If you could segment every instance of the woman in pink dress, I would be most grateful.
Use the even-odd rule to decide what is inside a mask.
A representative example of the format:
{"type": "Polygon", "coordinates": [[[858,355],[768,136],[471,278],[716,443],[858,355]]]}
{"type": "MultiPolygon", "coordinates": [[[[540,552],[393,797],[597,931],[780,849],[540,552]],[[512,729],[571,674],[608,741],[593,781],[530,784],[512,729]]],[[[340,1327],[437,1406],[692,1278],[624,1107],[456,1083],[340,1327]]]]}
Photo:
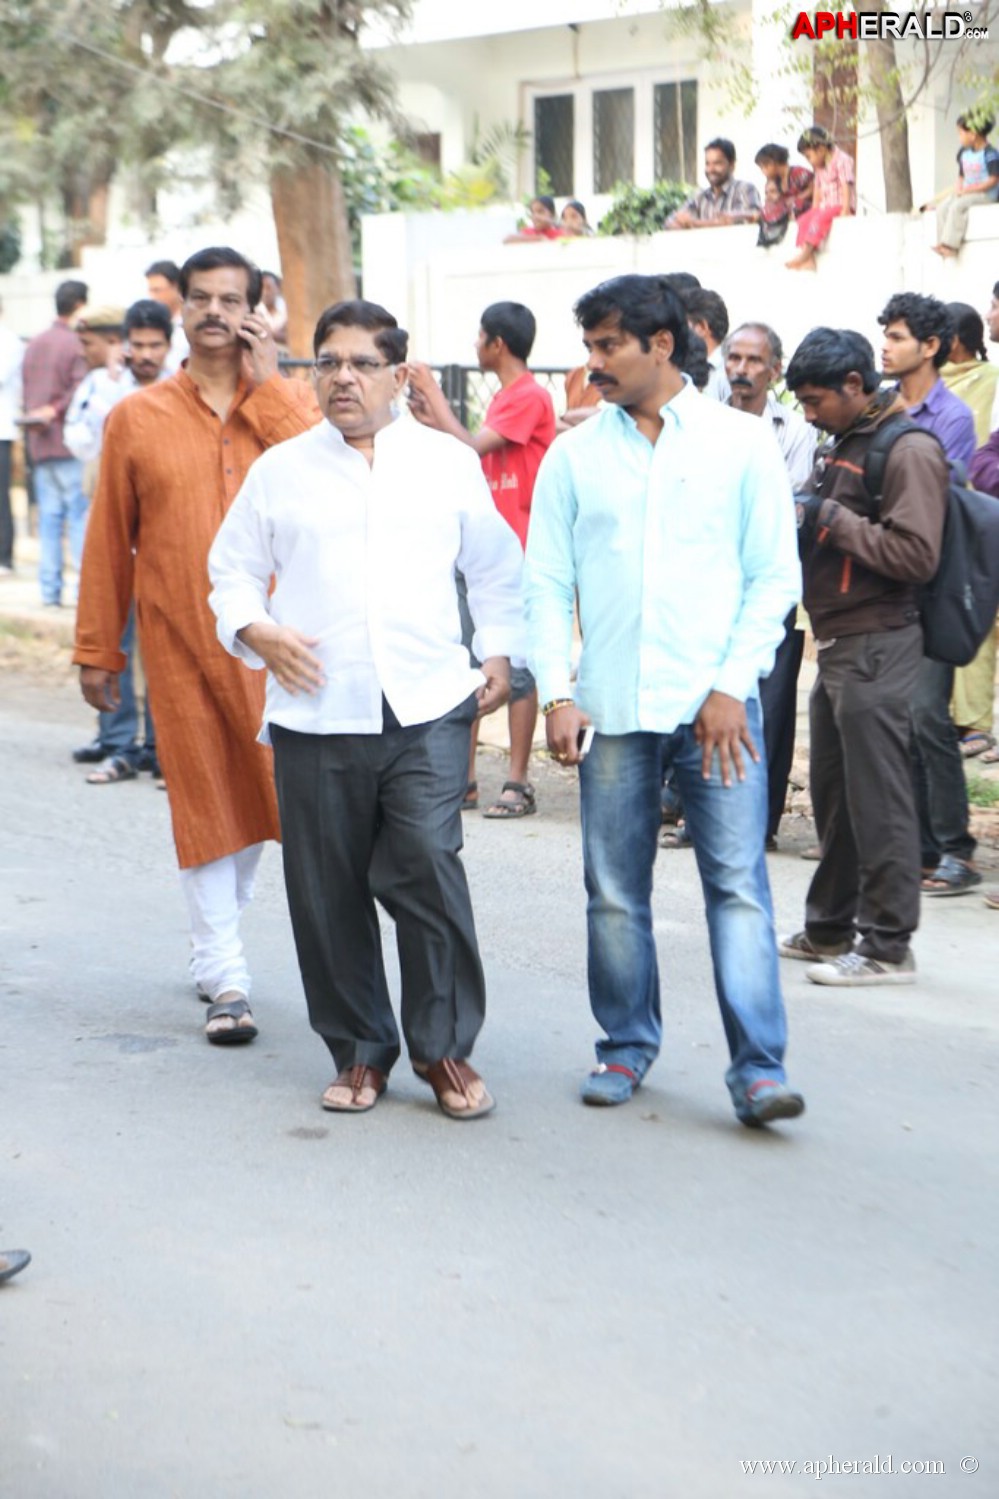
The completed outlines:
{"type": "Polygon", "coordinates": [[[814,170],[813,206],[798,218],[797,254],[786,263],[789,269],[815,271],[817,250],[827,238],[833,221],[836,217],[853,215],[855,208],[854,181],[854,165],[850,156],[836,146],[829,132],[820,126],[813,125],[803,132],[798,142],[798,151],[808,159],[814,170]]]}

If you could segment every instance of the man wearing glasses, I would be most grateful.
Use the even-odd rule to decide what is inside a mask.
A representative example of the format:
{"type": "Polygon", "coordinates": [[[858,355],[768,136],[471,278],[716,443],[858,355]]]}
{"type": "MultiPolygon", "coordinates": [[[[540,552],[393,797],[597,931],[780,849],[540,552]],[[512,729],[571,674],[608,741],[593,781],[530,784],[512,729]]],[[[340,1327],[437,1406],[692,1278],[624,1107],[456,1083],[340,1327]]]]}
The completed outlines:
{"type": "Polygon", "coordinates": [[[127,397],[113,408],[105,425],[100,474],[85,545],[74,657],[86,701],[99,710],[116,709],[120,700],[118,678],[127,661],[119,644],[135,593],[140,643],[157,724],[157,752],[167,781],[174,837],[191,926],[191,978],[208,1005],[206,1036],[214,1045],[250,1041],[257,1033],[249,1007],[250,981],[239,933],[240,913],[249,900],[264,840],[279,837],[270,755],[254,741],[264,695],[260,683],[241,670],[218,645],[207,600],[206,560],[212,537],[254,459],[268,447],[304,431],[319,418],[309,387],[279,378],[276,350],[266,322],[252,311],[260,299],[260,272],[233,248],[213,247],[190,256],[180,274],[184,328],[191,355],[177,375],[127,397]]]}
{"type": "Polygon", "coordinates": [[[407,379],[407,336],[388,311],[369,301],[347,301],[326,309],[314,332],[316,390],[325,423],[255,463],[214,541],[209,560],[219,638],[247,667],[268,669],[262,740],[273,742],[289,907],[311,1023],[331,1052],[338,1073],[321,1098],[325,1109],[352,1114],[375,1107],[401,1050],[388,993],[375,900],[395,919],[402,982],[401,1025],[415,1073],[430,1084],[445,1115],[467,1120],[489,1112],[494,1102],[468,1059],[484,1019],[485,991],[469,895],[461,859],[461,816],[472,722],[507,701],[511,655],[520,651],[520,547],[496,510],[475,454],[461,442],[395,413],[407,379]],[[453,571],[457,565],[466,576],[481,670],[472,669],[462,641],[453,571]]]}

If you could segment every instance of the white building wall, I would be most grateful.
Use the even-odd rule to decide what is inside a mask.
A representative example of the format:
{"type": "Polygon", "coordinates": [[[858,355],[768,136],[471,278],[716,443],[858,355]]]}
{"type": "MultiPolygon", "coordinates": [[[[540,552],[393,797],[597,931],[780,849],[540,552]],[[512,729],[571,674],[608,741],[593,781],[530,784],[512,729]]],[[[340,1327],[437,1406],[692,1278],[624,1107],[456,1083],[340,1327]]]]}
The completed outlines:
{"type": "MultiPolygon", "coordinates": [[[[734,139],[744,174],[751,170],[754,151],[764,137],[733,105],[723,80],[716,80],[701,59],[699,41],[679,34],[669,16],[657,11],[653,14],[537,29],[521,33],[387,49],[380,55],[398,76],[401,106],[420,128],[442,133],[442,157],[448,169],[465,159],[477,119],[481,130],[495,124],[520,122],[532,129],[534,92],[577,91],[577,196],[591,196],[590,170],[592,142],[588,103],[593,88],[642,82],[644,96],[635,102],[648,115],[640,138],[636,180],[652,183],[651,81],[674,81],[698,77],[700,146],[717,133],[734,139]]],[[[529,194],[533,181],[533,153],[525,157],[518,193],[529,194]]],[[[743,17],[747,48],[750,44],[750,13],[746,7],[743,17]]]]}
{"type": "Polygon", "coordinates": [[[570,311],[576,298],[602,280],[618,274],[690,270],[725,299],[733,325],[748,319],[772,323],[790,353],[805,333],[818,324],[856,328],[880,348],[877,315],[894,291],[911,290],[985,307],[999,271],[999,206],[972,211],[969,238],[958,260],[942,262],[931,251],[933,223],[926,217],[891,214],[837,222],[816,274],[790,272],[783,265],[794,239],[769,251],[757,248],[755,227],[667,233],[643,239],[601,238],[502,245],[503,212],[492,214],[492,239],[483,241],[484,214],[390,215],[364,222],[365,294],[387,306],[410,331],[413,356],[435,363],[474,364],[472,347],[482,309],[493,301],[516,300],[530,306],[539,323],[532,363],[539,366],[571,366],[581,362],[583,349],[570,311]]]}

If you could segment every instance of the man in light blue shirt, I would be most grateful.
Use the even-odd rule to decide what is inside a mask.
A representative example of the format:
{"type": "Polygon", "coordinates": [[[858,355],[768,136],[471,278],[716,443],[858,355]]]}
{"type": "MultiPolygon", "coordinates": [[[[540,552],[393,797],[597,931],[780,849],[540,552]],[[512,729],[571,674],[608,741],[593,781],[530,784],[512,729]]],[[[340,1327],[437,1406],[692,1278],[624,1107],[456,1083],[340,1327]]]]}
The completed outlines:
{"type": "Polygon", "coordinates": [[[764,848],[767,801],[757,680],[771,668],[786,614],[801,592],[793,507],[782,455],[765,423],[699,396],[681,372],[687,341],[686,311],[663,277],[629,275],[604,283],[581,299],[574,310],[589,354],[590,381],[598,386],[607,409],[555,442],[542,464],[535,490],[524,575],[530,663],[538,683],[550,749],[561,764],[579,764],[588,928],[590,1005],[606,1036],[597,1043],[598,1068],[582,1085],[584,1102],[607,1105],[628,1101],[659,1052],[662,1029],[651,901],[663,775],[674,768],[704,888],[717,993],[732,1060],[726,1078],[739,1120],[755,1126],[801,1114],[804,1100],[787,1087],[783,1064],[786,1035],[764,848]],[[569,674],[576,597],[584,648],[574,689],[569,674]],[[579,737],[588,724],[595,729],[591,750],[582,758],[579,737]]]}

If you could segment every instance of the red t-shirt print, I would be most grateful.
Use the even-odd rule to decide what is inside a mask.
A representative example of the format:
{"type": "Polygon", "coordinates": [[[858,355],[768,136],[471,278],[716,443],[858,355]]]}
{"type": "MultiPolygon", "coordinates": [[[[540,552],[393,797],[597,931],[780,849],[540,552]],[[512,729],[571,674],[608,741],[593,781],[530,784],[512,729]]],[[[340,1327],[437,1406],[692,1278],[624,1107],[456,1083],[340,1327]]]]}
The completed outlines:
{"type": "Polygon", "coordinates": [[[482,457],[482,466],[498,510],[517,535],[522,547],[526,547],[530,510],[535,480],[543,456],[554,439],[556,421],[551,395],[538,384],[531,372],[525,372],[491,400],[483,424],[504,439],[504,446],[482,457]]]}

